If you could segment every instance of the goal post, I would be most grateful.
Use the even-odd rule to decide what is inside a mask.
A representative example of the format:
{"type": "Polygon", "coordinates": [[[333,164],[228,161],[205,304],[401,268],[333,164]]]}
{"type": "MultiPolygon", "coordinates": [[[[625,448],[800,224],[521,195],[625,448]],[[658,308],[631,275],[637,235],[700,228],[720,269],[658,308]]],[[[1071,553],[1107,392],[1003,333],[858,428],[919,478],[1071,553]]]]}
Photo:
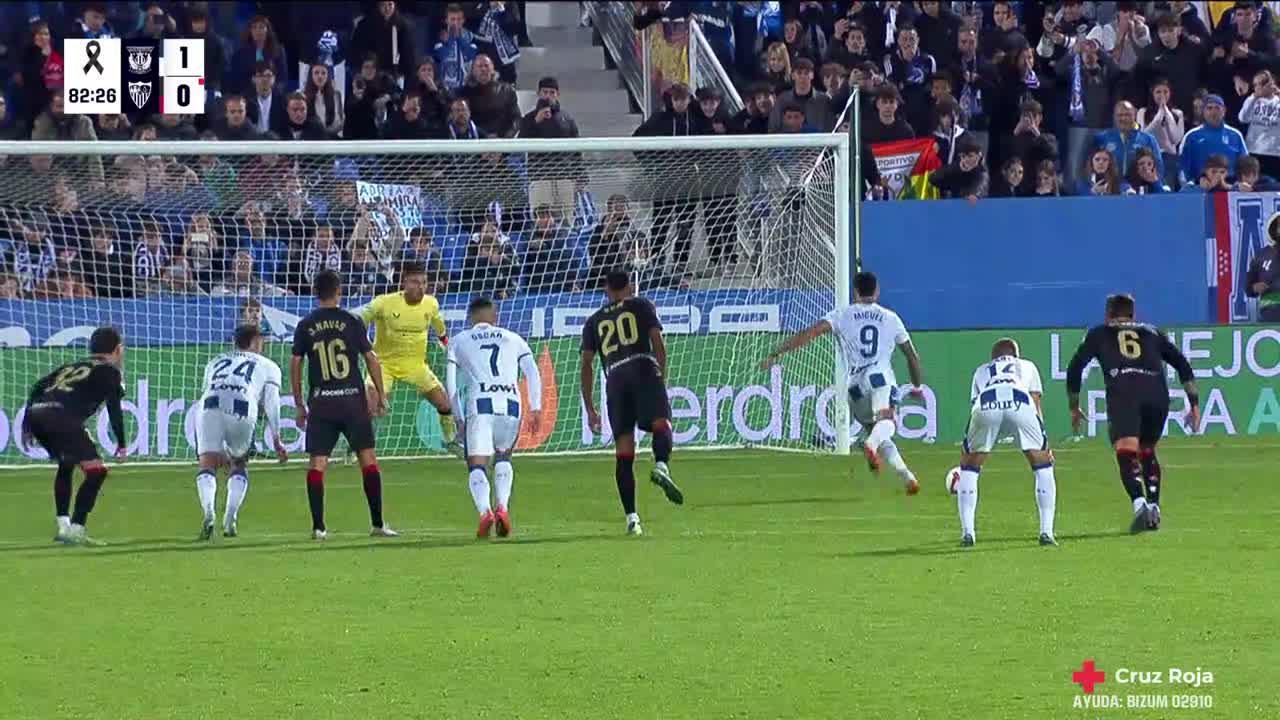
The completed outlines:
{"type": "MultiPolygon", "coordinates": [[[[533,140],[253,142],[0,142],[0,465],[43,461],[43,451],[22,444],[21,419],[30,384],[61,362],[80,356],[94,326],[113,324],[125,333],[126,416],[131,457],[144,462],[194,460],[194,424],[203,366],[228,345],[235,325],[256,321],[269,339],[265,352],[287,371],[292,333],[312,306],[309,283],[320,269],[335,268],[344,276],[344,306],[357,311],[377,294],[399,290],[399,268],[407,261],[422,262],[451,334],[463,329],[468,300],[483,294],[499,300],[501,322],[529,340],[542,374],[544,418],[536,434],[526,419],[517,449],[539,453],[603,450],[612,443],[611,431],[592,432],[579,401],[579,341],[584,320],[604,301],[599,281],[608,270],[626,267],[657,306],[668,337],[669,385],[676,442],[682,447],[756,447],[848,453],[849,425],[844,370],[829,337],[785,358],[780,367],[764,372],[758,364],[781,339],[851,301],[851,145],[847,134],[533,140]]],[[[407,377],[397,381],[377,440],[381,457],[443,455],[438,416],[407,377]]],[[[281,437],[291,452],[303,452],[290,398],[286,397],[281,437]]],[[[108,450],[114,449],[104,412],[89,422],[89,433],[108,450]]],[[[444,353],[433,337],[426,352],[428,366],[444,381],[444,353]]],[[[271,447],[260,424],[257,447],[271,447]]],[[[606,402],[597,370],[597,403],[606,402]]]]}

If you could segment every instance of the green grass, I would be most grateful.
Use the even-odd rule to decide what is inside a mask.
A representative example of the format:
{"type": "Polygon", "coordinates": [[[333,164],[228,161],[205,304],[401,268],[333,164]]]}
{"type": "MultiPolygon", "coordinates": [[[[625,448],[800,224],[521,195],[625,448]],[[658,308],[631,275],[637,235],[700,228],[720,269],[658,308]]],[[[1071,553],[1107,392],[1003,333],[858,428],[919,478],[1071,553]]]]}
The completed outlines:
{"type": "Polygon", "coordinates": [[[199,513],[190,469],[127,467],[114,471],[90,525],[106,548],[64,548],[51,545],[50,468],[0,473],[0,614],[0,718],[40,719],[473,718],[1279,718],[1280,499],[1274,438],[1256,442],[1192,440],[1165,445],[1165,526],[1159,533],[1128,537],[1128,506],[1107,447],[1093,441],[1058,451],[1058,548],[1039,548],[1032,480],[1020,455],[998,452],[981,478],[977,548],[960,551],[954,500],[943,492],[942,475],[957,461],[956,449],[907,444],[903,451],[923,480],[923,493],[909,499],[890,475],[875,481],[851,459],[754,452],[678,453],[673,467],[689,501],[673,507],[647,482],[639,490],[646,537],[625,538],[609,457],[518,460],[513,514],[518,534],[507,541],[476,542],[465,470],[458,462],[385,463],[387,519],[406,534],[395,541],[371,541],[358,477],[349,467],[331,472],[327,499],[333,540],[313,544],[300,469],[255,466],[238,539],[196,544],[199,513]],[[1145,689],[1113,682],[1115,669],[1204,668],[1216,681],[1195,692],[1213,695],[1212,710],[1080,711],[1070,673],[1089,657],[1108,675],[1098,692],[1124,695],[1145,689]]]}

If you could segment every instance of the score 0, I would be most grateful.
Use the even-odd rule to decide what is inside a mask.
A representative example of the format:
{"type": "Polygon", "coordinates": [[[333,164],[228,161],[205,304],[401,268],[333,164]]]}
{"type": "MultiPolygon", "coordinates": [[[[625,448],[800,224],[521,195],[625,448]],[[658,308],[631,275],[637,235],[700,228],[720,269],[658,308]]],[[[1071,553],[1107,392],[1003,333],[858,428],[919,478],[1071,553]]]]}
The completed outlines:
{"type": "Polygon", "coordinates": [[[206,96],[204,73],[204,39],[165,39],[163,43],[161,74],[163,78],[163,93],[161,99],[161,111],[168,114],[189,115],[203,114],[205,110],[206,96]]]}

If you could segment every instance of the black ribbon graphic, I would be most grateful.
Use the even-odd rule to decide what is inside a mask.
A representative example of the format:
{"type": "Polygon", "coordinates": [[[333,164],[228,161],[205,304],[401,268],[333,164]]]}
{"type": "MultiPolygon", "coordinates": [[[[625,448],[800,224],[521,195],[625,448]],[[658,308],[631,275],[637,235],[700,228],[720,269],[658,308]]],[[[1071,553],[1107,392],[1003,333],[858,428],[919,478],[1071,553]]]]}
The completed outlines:
{"type": "Polygon", "coordinates": [[[88,56],[88,61],[81,72],[88,73],[90,69],[96,69],[100,74],[104,74],[105,70],[103,65],[97,60],[101,53],[101,47],[99,42],[95,40],[91,40],[86,46],[86,52],[88,56]]]}

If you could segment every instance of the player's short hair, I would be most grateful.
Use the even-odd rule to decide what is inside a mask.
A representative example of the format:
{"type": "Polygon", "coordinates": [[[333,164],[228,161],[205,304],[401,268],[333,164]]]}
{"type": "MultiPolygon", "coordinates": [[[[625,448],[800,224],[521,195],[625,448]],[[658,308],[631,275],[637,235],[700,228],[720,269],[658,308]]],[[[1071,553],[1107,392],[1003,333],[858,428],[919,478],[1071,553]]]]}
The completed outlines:
{"type": "Polygon", "coordinates": [[[991,354],[992,358],[1007,356],[1020,357],[1020,349],[1018,343],[1013,338],[1007,337],[1002,337],[995,341],[992,347],[991,354]]]}
{"type": "Polygon", "coordinates": [[[493,300],[486,296],[477,296],[471,300],[468,306],[467,311],[468,317],[479,311],[493,309],[497,307],[493,300]]]}
{"type": "Polygon", "coordinates": [[[89,339],[89,353],[96,355],[108,355],[114,352],[122,344],[122,337],[120,331],[110,326],[103,326],[94,330],[89,339]]]}
{"type": "Polygon", "coordinates": [[[313,291],[316,298],[323,301],[334,299],[341,288],[342,283],[340,275],[336,271],[326,269],[318,272],[313,281],[313,291]]]}
{"type": "Polygon", "coordinates": [[[426,265],[421,261],[415,260],[406,260],[401,263],[399,270],[401,278],[411,275],[426,275],[426,265]]]}
{"type": "Polygon", "coordinates": [[[1109,295],[1106,301],[1106,317],[1111,318],[1126,317],[1133,318],[1136,310],[1136,303],[1134,298],[1131,294],[1123,293],[1109,295]]]}
{"type": "Polygon", "coordinates": [[[870,297],[875,294],[878,289],[878,279],[874,273],[868,272],[859,272],[854,275],[853,282],[855,293],[858,297],[870,297]]]}
{"type": "Polygon", "coordinates": [[[629,271],[622,269],[618,269],[609,272],[605,278],[605,283],[607,288],[616,292],[620,292],[630,285],[631,281],[631,277],[629,271]]]}
{"type": "Polygon", "coordinates": [[[261,329],[257,326],[250,324],[242,324],[237,326],[234,332],[234,343],[236,348],[243,350],[249,349],[255,340],[262,336],[261,329]]]}

